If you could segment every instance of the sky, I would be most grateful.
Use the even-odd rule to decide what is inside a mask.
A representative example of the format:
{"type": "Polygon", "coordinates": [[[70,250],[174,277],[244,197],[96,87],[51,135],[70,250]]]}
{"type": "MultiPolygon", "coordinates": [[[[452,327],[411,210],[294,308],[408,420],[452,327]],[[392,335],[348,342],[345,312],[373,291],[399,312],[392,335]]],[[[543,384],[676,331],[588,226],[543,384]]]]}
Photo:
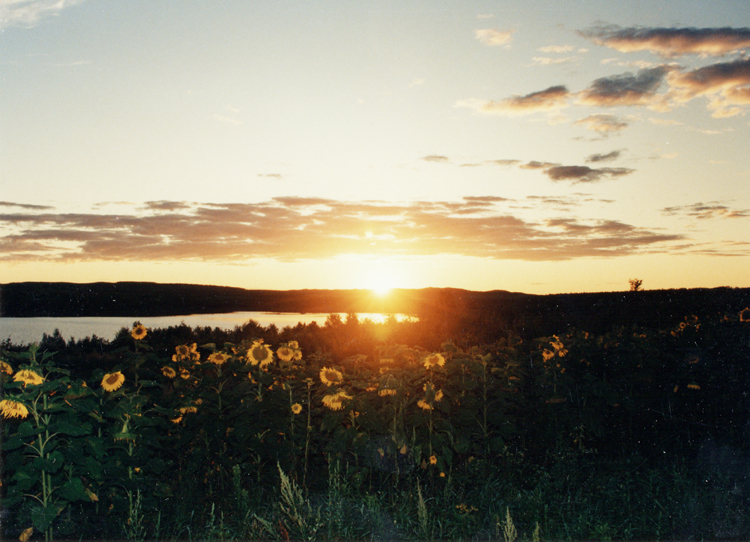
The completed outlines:
{"type": "Polygon", "coordinates": [[[750,14],[746,0],[594,1],[590,0],[422,1],[81,0],[0,0],[0,283],[31,281],[99,282],[140,281],[226,285],[254,289],[454,287],[480,291],[505,290],[538,294],[627,290],[629,278],[643,279],[643,289],[750,287],[750,14]]]}

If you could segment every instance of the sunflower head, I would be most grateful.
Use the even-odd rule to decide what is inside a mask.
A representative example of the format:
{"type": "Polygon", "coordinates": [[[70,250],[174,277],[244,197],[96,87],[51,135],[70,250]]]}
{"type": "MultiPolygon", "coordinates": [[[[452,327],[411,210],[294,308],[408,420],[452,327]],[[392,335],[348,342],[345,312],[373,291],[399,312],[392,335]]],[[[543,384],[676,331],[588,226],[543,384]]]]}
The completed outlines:
{"type": "Polygon", "coordinates": [[[324,396],[322,400],[323,404],[328,408],[335,411],[343,409],[343,401],[352,399],[352,397],[347,394],[342,390],[340,390],[335,393],[324,396]]]}
{"type": "Polygon", "coordinates": [[[124,384],[125,378],[123,374],[119,372],[109,373],[105,374],[101,382],[101,386],[104,390],[109,392],[114,391],[118,389],[124,384]]]}
{"type": "Polygon", "coordinates": [[[440,367],[444,366],[445,362],[445,358],[441,354],[437,353],[433,353],[425,358],[424,365],[427,369],[431,369],[435,367],[440,367]]]}
{"type": "Polygon", "coordinates": [[[0,373],[5,373],[9,375],[13,375],[13,370],[11,366],[9,364],[4,361],[0,360],[0,373]]]}
{"type": "Polygon", "coordinates": [[[4,418],[10,418],[16,417],[20,418],[26,418],[29,413],[25,405],[17,401],[10,399],[4,399],[0,401],[0,412],[4,418]]]}
{"type": "Polygon", "coordinates": [[[340,383],[343,379],[342,373],[334,369],[324,367],[320,372],[320,376],[321,382],[329,386],[335,385],[340,383]]]}
{"type": "Polygon", "coordinates": [[[256,365],[260,364],[261,367],[266,367],[273,359],[273,353],[271,349],[261,341],[255,341],[248,351],[248,360],[252,365],[256,365]]]}
{"type": "Polygon", "coordinates": [[[131,332],[131,336],[134,340],[139,341],[145,338],[147,334],[147,329],[142,324],[138,324],[134,326],[131,332]]]}
{"type": "Polygon", "coordinates": [[[293,414],[297,415],[298,414],[302,411],[302,406],[298,403],[296,403],[292,405],[291,409],[293,413],[293,414]]]}
{"type": "Polygon", "coordinates": [[[33,371],[29,370],[21,370],[16,373],[13,380],[23,382],[25,387],[27,385],[38,385],[43,383],[44,379],[37,373],[33,371]]]}
{"type": "Polygon", "coordinates": [[[282,361],[287,362],[291,361],[295,358],[295,353],[293,349],[292,349],[287,346],[283,346],[278,348],[276,352],[277,357],[282,361]]]}
{"type": "Polygon", "coordinates": [[[172,379],[176,377],[176,372],[173,368],[168,366],[164,366],[163,368],[162,366],[162,374],[166,377],[172,379]]]}
{"type": "Polygon", "coordinates": [[[208,356],[208,361],[213,363],[217,365],[221,365],[225,363],[225,362],[229,360],[229,356],[220,352],[215,352],[208,356]]]}

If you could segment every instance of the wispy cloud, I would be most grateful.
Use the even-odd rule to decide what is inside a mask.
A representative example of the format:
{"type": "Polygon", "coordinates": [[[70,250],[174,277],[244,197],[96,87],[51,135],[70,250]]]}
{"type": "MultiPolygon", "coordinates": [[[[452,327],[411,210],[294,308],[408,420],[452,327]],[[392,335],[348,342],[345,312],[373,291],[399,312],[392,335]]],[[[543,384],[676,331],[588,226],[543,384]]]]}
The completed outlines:
{"type": "Polygon", "coordinates": [[[211,117],[215,120],[220,122],[230,124],[239,125],[243,122],[233,117],[217,114],[215,114],[211,117]]]}
{"type": "Polygon", "coordinates": [[[552,217],[539,221],[529,221],[510,214],[499,206],[508,200],[495,196],[471,196],[455,202],[423,202],[401,203],[378,201],[351,202],[319,198],[286,197],[253,204],[191,204],[183,202],[151,202],[140,212],[114,214],[30,212],[0,214],[0,257],[2,261],[238,261],[269,257],[281,261],[332,258],[346,254],[379,255],[437,255],[450,254],[498,259],[561,260],[582,257],[611,257],[643,252],[655,247],[665,250],[669,243],[682,239],[682,235],[654,231],[611,219],[592,220],[552,217]]]}
{"type": "Polygon", "coordinates": [[[622,151],[616,150],[605,154],[594,154],[590,155],[586,158],[586,162],[591,163],[606,162],[613,161],[620,157],[622,151]]]}
{"type": "Polygon", "coordinates": [[[559,57],[555,58],[547,57],[538,57],[536,56],[532,58],[531,65],[544,65],[542,66],[567,63],[579,61],[579,57],[559,57]]]}
{"type": "Polygon", "coordinates": [[[608,167],[602,168],[592,168],[587,166],[577,165],[552,165],[541,167],[542,171],[553,181],[572,181],[576,183],[587,183],[598,182],[607,178],[619,177],[633,173],[635,170],[623,167],[613,168],[608,167]]]}
{"type": "Polygon", "coordinates": [[[483,113],[489,114],[512,115],[520,115],[529,114],[541,111],[548,111],[558,109],[566,106],[567,99],[570,94],[565,86],[560,85],[553,86],[541,91],[535,92],[522,96],[513,96],[509,98],[498,101],[474,102],[459,102],[458,106],[471,106],[483,113]]]}
{"type": "Polygon", "coordinates": [[[476,39],[487,46],[499,46],[509,44],[513,38],[513,34],[517,31],[514,29],[507,30],[489,29],[478,29],[474,31],[476,39]]]}
{"type": "Polygon", "coordinates": [[[580,31],[580,35],[593,41],[598,44],[623,52],[649,51],[668,58],[688,54],[713,55],[722,55],[738,52],[750,46],[750,28],[651,28],[637,27],[623,28],[613,25],[595,27],[580,31]]]}
{"type": "Polygon", "coordinates": [[[702,203],[701,202],[689,205],[668,207],[661,210],[664,215],[671,215],[684,216],[699,219],[728,218],[750,218],[750,209],[744,209],[734,210],[719,202],[714,202],[702,203]]]}
{"type": "Polygon", "coordinates": [[[421,158],[421,160],[429,162],[444,163],[448,162],[449,158],[445,156],[441,155],[429,155],[421,158]]]}
{"type": "Polygon", "coordinates": [[[58,15],[64,9],[84,2],[86,0],[0,0],[0,29],[13,26],[32,27],[36,26],[43,19],[49,17],[58,15]]]}
{"type": "MultiPolygon", "coordinates": [[[[562,165],[558,163],[537,161],[524,162],[514,159],[498,159],[496,160],[488,160],[481,163],[469,164],[462,164],[461,167],[478,167],[482,165],[498,165],[508,167],[515,166],[521,169],[530,170],[539,170],[553,181],[571,181],[575,183],[587,183],[598,182],[606,179],[628,175],[636,171],[630,168],[618,167],[593,168],[583,165],[562,165]]],[[[613,160],[619,157],[620,151],[613,151],[606,155],[591,155],[587,161],[592,162],[613,160]]],[[[445,156],[428,156],[421,159],[434,162],[449,163],[449,158],[445,156]]]]}
{"type": "Polygon", "coordinates": [[[620,131],[626,128],[630,124],[626,121],[613,115],[601,114],[591,115],[573,122],[576,125],[585,126],[587,129],[606,135],[620,131]]]}
{"type": "Polygon", "coordinates": [[[574,51],[575,47],[571,45],[565,45],[561,46],[557,45],[552,45],[550,46],[542,47],[537,50],[544,53],[564,53],[574,51]]]}
{"type": "Polygon", "coordinates": [[[14,202],[0,201],[0,207],[15,207],[23,209],[32,210],[50,210],[54,207],[31,204],[16,203],[14,202]]]}

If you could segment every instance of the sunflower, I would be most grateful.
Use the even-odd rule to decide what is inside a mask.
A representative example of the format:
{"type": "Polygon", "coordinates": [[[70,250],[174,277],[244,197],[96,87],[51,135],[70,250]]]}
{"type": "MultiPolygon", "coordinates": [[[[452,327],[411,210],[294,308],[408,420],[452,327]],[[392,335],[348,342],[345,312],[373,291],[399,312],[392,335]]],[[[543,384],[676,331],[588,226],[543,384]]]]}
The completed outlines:
{"type": "Polygon", "coordinates": [[[162,367],[162,374],[168,378],[172,379],[176,377],[176,371],[171,367],[166,366],[162,367]]]}
{"type": "Polygon", "coordinates": [[[437,458],[435,455],[431,455],[429,459],[429,463],[433,465],[437,464],[437,458]]]}
{"type": "Polygon", "coordinates": [[[550,359],[554,357],[555,354],[552,351],[545,349],[542,354],[543,358],[545,362],[550,360],[550,359]]]}
{"type": "Polygon", "coordinates": [[[28,542],[32,535],[34,530],[33,526],[26,529],[20,534],[19,539],[20,542],[28,542]]]}
{"type": "Polygon", "coordinates": [[[297,341],[289,341],[287,344],[288,347],[294,350],[298,350],[299,349],[299,345],[297,341]]]}
{"type": "Polygon", "coordinates": [[[287,346],[281,346],[276,352],[277,357],[281,360],[286,362],[294,360],[295,355],[295,351],[287,346]]]}
{"type": "Polygon", "coordinates": [[[220,352],[215,352],[208,356],[208,361],[209,361],[217,365],[221,365],[225,363],[225,362],[229,360],[229,356],[226,355],[220,352]]]}
{"type": "Polygon", "coordinates": [[[188,370],[184,368],[181,368],[180,371],[180,377],[183,379],[189,379],[191,375],[190,374],[188,370]]]}
{"type": "Polygon", "coordinates": [[[325,406],[334,411],[343,409],[343,401],[346,400],[352,399],[352,396],[347,395],[344,391],[340,390],[333,394],[327,395],[323,397],[322,401],[325,406]]]}
{"type": "Polygon", "coordinates": [[[397,394],[397,390],[392,388],[386,388],[378,391],[378,395],[381,396],[393,396],[397,394]]]}
{"type": "Polygon", "coordinates": [[[250,349],[248,351],[248,359],[252,365],[259,365],[263,368],[272,362],[273,358],[273,351],[260,340],[254,342],[250,349]]]}
{"type": "Polygon", "coordinates": [[[296,403],[292,405],[291,409],[294,415],[299,414],[302,410],[302,406],[298,403],[296,403]]]}
{"type": "Polygon", "coordinates": [[[101,382],[102,388],[106,391],[114,391],[118,389],[124,384],[125,378],[123,374],[119,372],[105,374],[101,382]]]}
{"type": "Polygon", "coordinates": [[[11,399],[4,399],[0,401],[0,411],[3,417],[8,418],[18,417],[19,418],[26,418],[29,413],[27,408],[21,403],[11,399]]]}
{"type": "Polygon", "coordinates": [[[13,375],[13,370],[11,366],[7,363],[4,361],[0,360],[0,372],[3,372],[9,375],[13,375]]]}
{"type": "Polygon", "coordinates": [[[420,399],[417,403],[417,406],[423,409],[424,410],[432,410],[432,406],[425,401],[420,399]]]}
{"type": "Polygon", "coordinates": [[[38,385],[44,382],[43,378],[35,372],[30,370],[21,370],[16,373],[13,380],[16,381],[21,381],[24,383],[24,387],[29,384],[34,385],[38,385]]]}
{"type": "Polygon", "coordinates": [[[200,355],[197,351],[197,343],[192,343],[191,345],[185,344],[175,347],[176,354],[172,356],[172,360],[177,362],[185,360],[196,361],[200,360],[200,355]]]}
{"type": "Polygon", "coordinates": [[[138,324],[131,330],[131,337],[137,341],[141,340],[145,338],[147,334],[147,329],[142,324],[138,324]]]}
{"type": "Polygon", "coordinates": [[[425,358],[424,362],[424,366],[428,369],[430,369],[436,366],[440,366],[440,367],[444,366],[445,362],[445,358],[440,354],[431,354],[425,358]]]}
{"type": "Polygon", "coordinates": [[[324,367],[320,372],[320,376],[321,382],[329,386],[340,383],[343,379],[342,373],[334,369],[324,367]]]}

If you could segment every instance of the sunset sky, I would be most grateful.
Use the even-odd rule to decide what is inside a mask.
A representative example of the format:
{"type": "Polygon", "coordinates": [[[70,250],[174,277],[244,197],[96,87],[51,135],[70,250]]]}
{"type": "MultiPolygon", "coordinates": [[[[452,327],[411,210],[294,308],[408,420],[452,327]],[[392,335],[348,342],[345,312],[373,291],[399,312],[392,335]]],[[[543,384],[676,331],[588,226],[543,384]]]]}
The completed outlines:
{"type": "Polygon", "coordinates": [[[733,286],[750,288],[750,9],[746,0],[592,1],[394,1],[0,0],[0,283],[27,281],[111,282],[124,280],[228,285],[254,289],[440,287],[544,293],[626,290],[629,278],[641,278],[645,289],[733,286]]]}

